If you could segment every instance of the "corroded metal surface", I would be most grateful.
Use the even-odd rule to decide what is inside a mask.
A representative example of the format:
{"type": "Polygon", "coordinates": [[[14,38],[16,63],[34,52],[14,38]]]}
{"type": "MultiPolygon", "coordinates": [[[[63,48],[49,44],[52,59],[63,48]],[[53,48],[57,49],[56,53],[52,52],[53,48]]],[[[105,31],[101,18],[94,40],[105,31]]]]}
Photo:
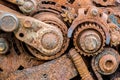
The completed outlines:
{"type": "Polygon", "coordinates": [[[66,57],[68,56],[65,55],[61,57],[52,61],[48,62],[46,62],[46,63],[39,66],[34,67],[26,69],[22,71],[15,71],[15,72],[10,74],[8,78],[5,80],[19,80],[17,79],[24,80],[35,80],[33,79],[38,80],[62,80],[60,79],[64,80],[68,80],[72,78],[77,75],[77,72],[72,63],[70,59],[66,57]]]}
{"type": "Polygon", "coordinates": [[[88,56],[92,55],[96,55],[97,54],[102,50],[105,43],[105,38],[104,33],[100,27],[99,26],[95,24],[89,23],[90,24],[85,24],[81,25],[81,27],[76,30],[78,31],[75,31],[74,38],[74,42],[75,48],[76,48],[79,53],[80,51],[80,54],[83,54],[88,56]]]}
{"type": "Polygon", "coordinates": [[[111,48],[105,48],[102,53],[98,55],[94,58],[93,57],[94,63],[91,64],[94,64],[98,72],[105,75],[113,74],[116,70],[118,68],[119,62],[119,56],[118,52],[111,48]]]}
{"type": "Polygon", "coordinates": [[[77,52],[75,49],[71,49],[69,53],[70,56],[73,61],[73,62],[75,65],[79,73],[82,78],[82,80],[94,80],[87,68],[86,65],[83,60],[80,54],[79,56],[79,52],[78,54],[77,52]]]}
{"type": "Polygon", "coordinates": [[[29,79],[38,80],[40,79],[45,80],[67,80],[73,78],[73,80],[76,80],[75,76],[79,73],[80,77],[78,76],[78,80],[82,78],[84,80],[111,80],[119,79],[119,74],[120,52],[119,47],[120,49],[120,0],[0,0],[0,80],[4,80],[8,79],[13,80],[21,79],[26,80],[31,80],[29,79]],[[72,51],[71,48],[75,48],[72,51]],[[67,58],[71,56],[71,59],[67,58]]]}

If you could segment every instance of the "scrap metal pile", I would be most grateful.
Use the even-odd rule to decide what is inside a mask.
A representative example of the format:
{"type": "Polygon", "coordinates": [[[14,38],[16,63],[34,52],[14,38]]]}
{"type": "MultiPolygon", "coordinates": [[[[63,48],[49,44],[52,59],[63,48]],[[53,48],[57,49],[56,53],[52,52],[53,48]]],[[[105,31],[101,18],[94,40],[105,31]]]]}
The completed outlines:
{"type": "Polygon", "coordinates": [[[0,0],[0,80],[120,80],[120,69],[119,65],[120,61],[120,0],[0,0]]]}

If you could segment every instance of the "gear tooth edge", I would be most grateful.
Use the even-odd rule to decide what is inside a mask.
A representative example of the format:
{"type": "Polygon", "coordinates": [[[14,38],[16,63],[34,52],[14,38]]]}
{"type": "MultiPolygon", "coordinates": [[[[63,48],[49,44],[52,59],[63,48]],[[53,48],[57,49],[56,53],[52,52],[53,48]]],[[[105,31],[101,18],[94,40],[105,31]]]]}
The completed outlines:
{"type": "Polygon", "coordinates": [[[94,24],[88,23],[90,24],[81,25],[81,27],[78,27],[74,35],[74,39],[72,40],[74,40],[74,44],[75,48],[81,55],[87,56],[90,57],[88,56],[93,56],[98,54],[102,51],[104,46],[105,46],[105,35],[103,31],[99,26],[100,25],[94,24]],[[100,49],[96,52],[92,54],[89,54],[85,53],[79,49],[76,42],[77,36],[81,31],[87,28],[91,28],[91,27],[99,31],[103,38],[103,41],[101,49],[100,49]]]}

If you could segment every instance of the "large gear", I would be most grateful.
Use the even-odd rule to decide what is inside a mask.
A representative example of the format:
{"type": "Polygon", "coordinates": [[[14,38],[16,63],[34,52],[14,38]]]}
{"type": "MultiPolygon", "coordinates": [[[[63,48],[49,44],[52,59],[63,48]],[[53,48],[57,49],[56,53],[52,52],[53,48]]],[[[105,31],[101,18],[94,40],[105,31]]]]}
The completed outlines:
{"type": "MultiPolygon", "coordinates": [[[[54,12],[49,12],[48,10],[43,12],[41,10],[41,13],[36,14],[34,17],[37,19],[49,24],[55,26],[59,28],[63,34],[63,43],[61,49],[60,48],[59,52],[55,53],[56,54],[46,55],[47,53],[42,54],[42,53],[31,47],[27,45],[28,50],[33,54],[33,56],[37,57],[39,59],[46,60],[50,60],[58,57],[63,54],[66,50],[69,44],[69,38],[67,38],[67,26],[62,22],[63,21],[59,19],[54,12]]],[[[46,43],[45,40],[41,43],[43,43],[43,47],[50,48],[48,47],[52,47],[48,45],[50,44],[45,44],[44,45],[44,41],[46,43]]],[[[50,52],[48,49],[49,53],[50,53],[50,52]]],[[[54,37],[53,35],[52,38],[54,37]]]]}
{"type": "Polygon", "coordinates": [[[101,49],[102,51],[105,44],[105,36],[103,31],[99,26],[99,25],[92,23],[94,24],[90,23],[86,24],[88,23],[86,23],[84,24],[79,27],[78,28],[75,32],[74,35],[74,45],[78,52],[80,52],[80,54],[82,54],[86,56],[90,56],[97,55],[100,51],[101,53],[101,49]]]}
{"type": "Polygon", "coordinates": [[[31,79],[38,80],[44,79],[51,80],[107,80],[112,80],[119,79],[120,49],[119,51],[120,46],[120,0],[0,0],[0,65],[0,80],[13,80],[18,79],[23,80],[23,79],[27,80],[31,79]],[[78,74],[79,72],[79,77],[74,77],[78,74]],[[92,59],[92,64],[91,62],[92,59]]]}

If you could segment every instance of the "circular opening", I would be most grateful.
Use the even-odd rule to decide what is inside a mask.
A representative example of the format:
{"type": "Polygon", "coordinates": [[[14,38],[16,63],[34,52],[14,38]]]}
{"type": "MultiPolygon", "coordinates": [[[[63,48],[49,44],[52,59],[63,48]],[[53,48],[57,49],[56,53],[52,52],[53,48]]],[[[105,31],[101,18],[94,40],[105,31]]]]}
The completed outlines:
{"type": "Polygon", "coordinates": [[[20,37],[24,37],[24,34],[22,33],[19,34],[20,37]]]}
{"type": "Polygon", "coordinates": [[[111,68],[113,64],[114,63],[110,60],[108,60],[109,61],[106,61],[105,65],[107,66],[105,67],[111,68]]]}

